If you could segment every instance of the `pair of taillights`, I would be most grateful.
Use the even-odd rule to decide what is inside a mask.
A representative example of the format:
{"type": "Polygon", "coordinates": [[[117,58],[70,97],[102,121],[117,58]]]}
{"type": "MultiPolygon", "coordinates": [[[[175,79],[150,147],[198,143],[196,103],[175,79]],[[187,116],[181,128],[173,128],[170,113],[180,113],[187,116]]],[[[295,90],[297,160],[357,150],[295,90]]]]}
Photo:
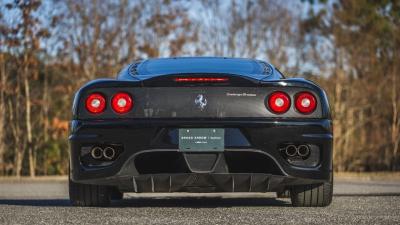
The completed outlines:
{"type": "MultiPolygon", "coordinates": [[[[271,93],[268,98],[268,107],[270,111],[276,114],[282,114],[286,112],[290,109],[291,104],[291,100],[288,94],[284,92],[280,91],[276,91],[276,92],[271,93]]],[[[304,114],[309,114],[315,111],[317,104],[316,98],[315,97],[312,93],[304,91],[305,92],[300,92],[294,95],[294,104],[295,108],[299,113],[304,114]]]]}
{"type": "MultiPolygon", "coordinates": [[[[124,114],[130,112],[134,105],[134,102],[130,94],[123,92],[119,92],[114,95],[111,100],[111,106],[114,111],[119,114],[124,114]]],[[[103,112],[106,108],[106,100],[103,94],[99,93],[91,93],[86,99],[85,106],[87,110],[88,111],[93,114],[99,114],[103,112]]]]}
{"type": "MultiPolygon", "coordinates": [[[[288,111],[291,105],[291,101],[289,95],[286,93],[281,91],[277,91],[270,94],[267,99],[268,107],[270,111],[276,114],[282,114],[288,111]]],[[[317,104],[316,98],[312,93],[308,92],[300,92],[295,95],[294,99],[295,103],[294,105],[297,111],[303,114],[309,114],[315,111],[317,104]]],[[[130,112],[134,105],[134,102],[130,94],[123,92],[119,92],[112,97],[111,102],[111,106],[114,111],[119,114],[124,114],[130,112]]],[[[104,96],[100,93],[91,93],[86,99],[85,105],[87,110],[88,111],[93,114],[100,114],[105,110],[106,106],[106,100],[104,96]]]]}

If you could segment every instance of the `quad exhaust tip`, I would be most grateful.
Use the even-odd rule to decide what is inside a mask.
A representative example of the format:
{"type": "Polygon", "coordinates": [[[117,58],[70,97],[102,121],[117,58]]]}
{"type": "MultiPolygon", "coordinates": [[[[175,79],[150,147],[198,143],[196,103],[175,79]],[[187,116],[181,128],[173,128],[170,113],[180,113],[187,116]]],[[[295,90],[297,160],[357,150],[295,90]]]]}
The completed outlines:
{"type": "Polygon", "coordinates": [[[296,155],[297,153],[297,147],[294,145],[288,145],[287,147],[286,145],[285,151],[286,155],[290,157],[292,157],[296,155]]]}
{"type": "Polygon", "coordinates": [[[310,150],[308,146],[306,145],[299,145],[297,148],[297,154],[302,157],[308,156],[310,152],[310,150]]]}
{"type": "Polygon", "coordinates": [[[297,156],[304,157],[308,156],[310,153],[310,149],[308,145],[304,145],[304,144],[296,146],[291,144],[292,145],[287,145],[285,148],[285,152],[286,156],[291,157],[297,156]]]}
{"type": "Polygon", "coordinates": [[[104,158],[110,160],[111,160],[115,157],[116,153],[115,149],[111,147],[106,147],[105,149],[104,147],[103,154],[104,158]]]}
{"type": "Polygon", "coordinates": [[[93,148],[92,148],[91,152],[91,156],[95,159],[99,159],[103,157],[103,149],[100,147],[95,147],[93,148]]]}
{"type": "Polygon", "coordinates": [[[112,147],[105,147],[104,149],[98,146],[94,147],[93,147],[90,153],[93,159],[94,159],[98,160],[103,158],[108,160],[112,160],[115,158],[116,154],[116,150],[112,147]]]}

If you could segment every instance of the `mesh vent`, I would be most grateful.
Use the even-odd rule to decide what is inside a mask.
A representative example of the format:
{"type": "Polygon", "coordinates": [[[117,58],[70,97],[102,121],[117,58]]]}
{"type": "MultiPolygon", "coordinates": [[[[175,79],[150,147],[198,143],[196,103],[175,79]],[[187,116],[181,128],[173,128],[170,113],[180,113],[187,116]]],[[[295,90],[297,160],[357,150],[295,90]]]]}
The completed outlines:
{"type": "Polygon", "coordinates": [[[265,62],[261,62],[264,68],[264,74],[269,75],[273,74],[272,73],[272,67],[266,63],[265,62]]]}
{"type": "Polygon", "coordinates": [[[132,75],[137,75],[138,73],[137,69],[138,65],[143,61],[137,61],[135,62],[130,66],[129,70],[129,74],[132,75]]]}

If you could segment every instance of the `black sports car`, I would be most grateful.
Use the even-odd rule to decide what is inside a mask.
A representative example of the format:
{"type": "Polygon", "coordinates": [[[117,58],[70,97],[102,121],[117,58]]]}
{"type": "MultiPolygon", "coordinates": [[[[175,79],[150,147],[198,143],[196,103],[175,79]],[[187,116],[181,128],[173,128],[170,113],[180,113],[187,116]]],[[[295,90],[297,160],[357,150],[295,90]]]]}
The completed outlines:
{"type": "Polygon", "coordinates": [[[205,57],[151,59],[133,63],[121,71],[116,79],[102,79],[91,81],[78,91],[74,99],[70,141],[71,145],[70,176],[70,198],[73,205],[84,206],[106,206],[114,199],[121,199],[125,192],[277,192],[279,197],[290,195],[293,206],[328,206],[332,199],[332,124],[327,97],[324,91],[315,84],[304,79],[287,79],[274,67],[266,62],[248,59],[205,57]]]}

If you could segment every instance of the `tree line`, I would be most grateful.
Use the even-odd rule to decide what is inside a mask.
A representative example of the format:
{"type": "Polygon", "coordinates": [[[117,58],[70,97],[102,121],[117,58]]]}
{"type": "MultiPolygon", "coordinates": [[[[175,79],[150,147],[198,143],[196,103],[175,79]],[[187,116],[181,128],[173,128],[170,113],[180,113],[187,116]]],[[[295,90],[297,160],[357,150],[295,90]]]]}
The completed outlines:
{"type": "Polygon", "coordinates": [[[45,175],[68,174],[68,122],[71,117],[71,105],[74,92],[87,81],[101,77],[114,77],[122,67],[135,60],[157,57],[182,56],[221,56],[257,58],[271,62],[289,77],[300,76],[316,81],[327,91],[333,113],[334,133],[334,166],[336,171],[400,170],[400,79],[399,75],[400,49],[400,0],[377,1],[359,0],[318,1],[288,1],[256,0],[237,1],[200,0],[196,1],[140,0],[101,1],[97,0],[68,1],[10,0],[0,4],[0,175],[45,175]]]}

